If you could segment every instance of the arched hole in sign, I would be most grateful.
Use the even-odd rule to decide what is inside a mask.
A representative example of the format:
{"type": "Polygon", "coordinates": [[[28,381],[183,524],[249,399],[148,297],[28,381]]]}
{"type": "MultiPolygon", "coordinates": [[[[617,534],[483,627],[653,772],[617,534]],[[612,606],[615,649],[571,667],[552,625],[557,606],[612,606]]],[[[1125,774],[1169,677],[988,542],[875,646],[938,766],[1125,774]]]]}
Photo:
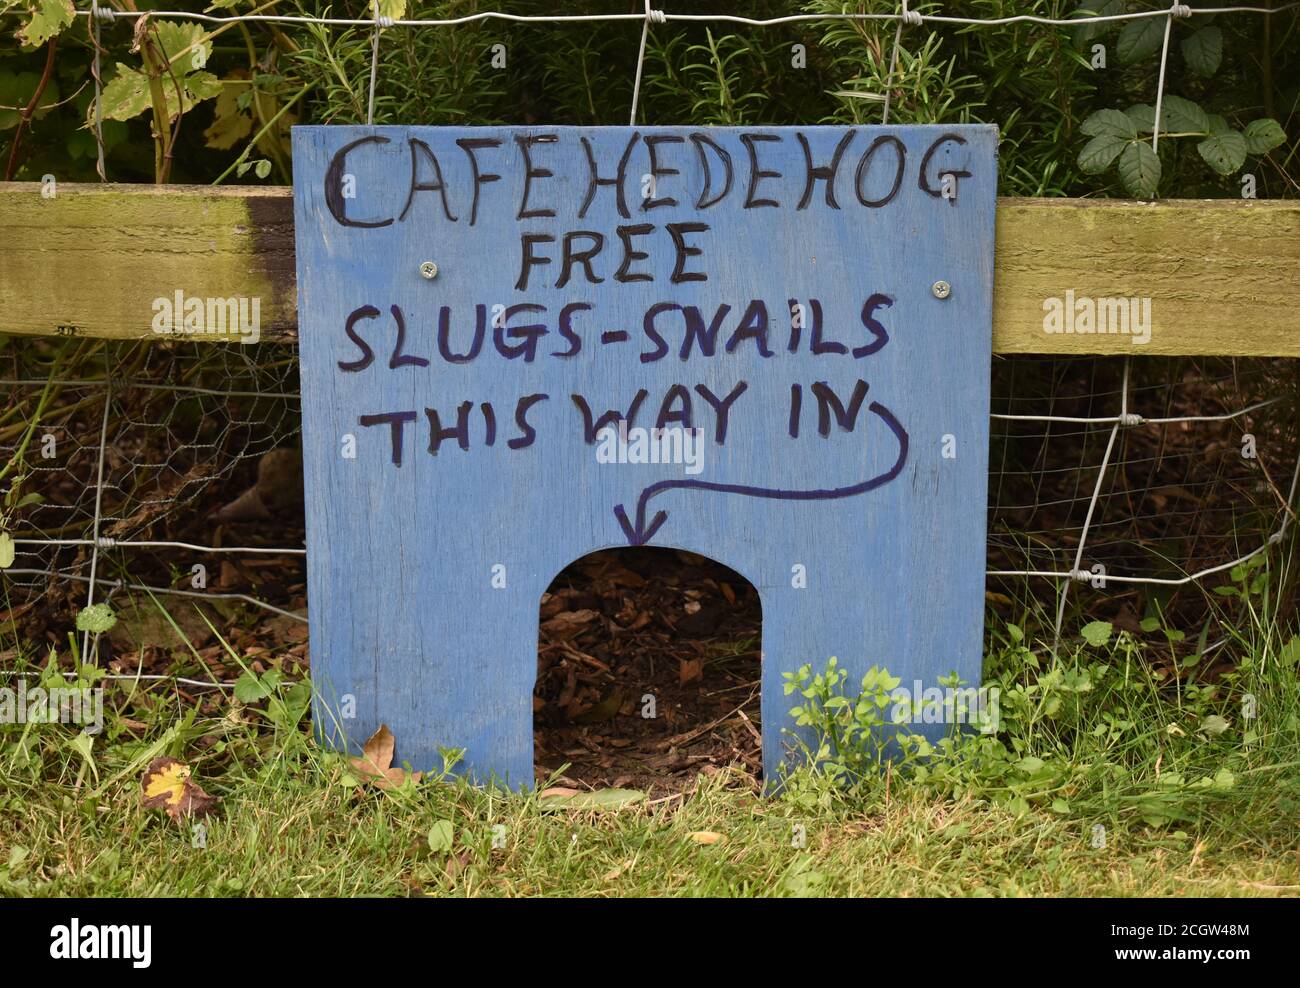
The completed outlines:
{"type": "Polygon", "coordinates": [[[537,679],[534,692],[534,764],[539,786],[568,764],[551,784],[579,788],[626,787],[661,795],[692,789],[700,773],[732,772],[737,782],[762,779],[760,700],[761,607],[757,590],[740,574],[708,558],[676,549],[640,547],[605,550],[576,559],[559,573],[541,599],[537,679]]]}

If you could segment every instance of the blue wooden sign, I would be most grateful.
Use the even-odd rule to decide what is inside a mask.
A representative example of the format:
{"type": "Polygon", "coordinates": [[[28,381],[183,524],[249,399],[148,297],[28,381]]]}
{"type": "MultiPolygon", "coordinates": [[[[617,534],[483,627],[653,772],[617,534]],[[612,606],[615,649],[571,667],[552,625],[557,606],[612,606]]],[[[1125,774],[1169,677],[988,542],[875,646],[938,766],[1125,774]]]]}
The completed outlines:
{"type": "Polygon", "coordinates": [[[853,678],[875,664],[924,689],[951,672],[977,685],[981,660],[997,133],[993,126],[817,127],[756,129],[485,127],[294,127],[294,166],[312,666],[321,734],[353,749],[383,722],[394,730],[399,761],[418,769],[441,765],[440,748],[460,748],[473,778],[531,786],[539,598],[566,563],[601,548],[644,544],[687,549],[729,565],[756,586],[762,603],[762,729],[765,774],[774,780],[793,727],[781,673],[837,657],[853,678]]]}

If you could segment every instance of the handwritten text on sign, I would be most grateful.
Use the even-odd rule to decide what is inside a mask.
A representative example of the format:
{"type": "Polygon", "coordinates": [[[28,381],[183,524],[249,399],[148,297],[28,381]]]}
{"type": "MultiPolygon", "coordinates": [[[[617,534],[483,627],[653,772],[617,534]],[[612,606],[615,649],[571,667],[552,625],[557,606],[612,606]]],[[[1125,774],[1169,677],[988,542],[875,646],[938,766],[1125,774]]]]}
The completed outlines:
{"type": "Polygon", "coordinates": [[[438,746],[464,748],[470,770],[520,783],[531,780],[531,686],[535,668],[538,597],[558,570],[583,553],[618,544],[677,545],[733,566],[759,589],[764,607],[764,765],[774,772],[788,721],[779,673],[836,655],[852,674],[879,663],[910,682],[954,672],[977,679],[982,586],[996,131],[987,127],[695,129],[295,128],[295,190],[314,677],[332,711],[350,697],[355,715],[337,724],[354,741],[386,721],[413,764],[434,762],[438,746]]]}

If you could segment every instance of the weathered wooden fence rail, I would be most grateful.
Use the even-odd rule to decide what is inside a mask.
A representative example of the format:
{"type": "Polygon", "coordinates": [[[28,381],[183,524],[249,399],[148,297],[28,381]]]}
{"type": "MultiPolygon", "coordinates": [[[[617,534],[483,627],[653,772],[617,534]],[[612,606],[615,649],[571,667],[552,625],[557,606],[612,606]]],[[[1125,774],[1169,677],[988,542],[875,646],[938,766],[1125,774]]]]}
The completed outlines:
{"type": "MultiPolygon", "coordinates": [[[[993,348],[996,353],[1300,356],[1300,201],[1168,201],[1151,204],[1114,200],[1001,199],[997,213],[993,348]],[[1123,334],[1048,333],[1044,323],[1046,299],[1068,299],[1150,298],[1153,329],[1147,344],[1123,334]]],[[[135,339],[152,337],[153,300],[182,291],[186,297],[259,298],[262,340],[294,341],[297,328],[292,194],[288,188],[60,184],[48,199],[36,183],[0,183],[0,333],[135,339]]]]}

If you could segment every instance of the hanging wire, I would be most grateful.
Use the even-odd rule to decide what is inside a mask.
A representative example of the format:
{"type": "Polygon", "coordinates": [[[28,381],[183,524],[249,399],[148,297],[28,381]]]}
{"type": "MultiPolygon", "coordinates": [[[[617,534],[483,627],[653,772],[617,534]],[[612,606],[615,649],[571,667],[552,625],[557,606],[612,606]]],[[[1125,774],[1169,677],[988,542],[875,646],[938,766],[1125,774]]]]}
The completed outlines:
{"type": "MultiPolygon", "coordinates": [[[[490,11],[455,18],[401,19],[382,18],[383,27],[447,27],[491,20],[519,23],[549,24],[645,21],[645,13],[572,15],[519,15],[490,11]]],[[[1090,24],[1115,23],[1170,16],[1166,9],[1110,15],[1056,18],[1033,15],[1016,15],[998,18],[979,18],[913,13],[911,24],[937,23],[970,26],[1001,26],[1021,23],[1055,26],[1075,27],[1085,21],[1090,24]]],[[[902,19],[902,13],[877,14],[867,13],[816,13],[757,18],[726,14],[681,14],[658,11],[663,14],[663,22],[654,17],[656,23],[724,23],[766,27],[797,23],[840,21],[896,21],[902,19]]],[[[222,16],[180,11],[117,11],[114,16],[121,18],[172,18],[215,24],[241,22],[252,23],[309,24],[349,27],[373,27],[378,19],[337,18],[300,15],[249,14],[222,16]]],[[[1274,15],[1300,6],[1300,0],[1293,1],[1276,7],[1248,6],[1236,7],[1189,8],[1191,16],[1246,13],[1274,15]]],[[[89,16],[89,10],[76,10],[77,16],[89,16]]]]}
{"type": "Polygon", "coordinates": [[[103,49],[101,42],[101,20],[112,18],[112,8],[105,9],[98,6],[98,0],[93,0],[88,23],[92,36],[92,44],[93,50],[91,71],[94,85],[94,132],[97,152],[96,169],[100,182],[106,182],[105,151],[102,127],[102,99],[103,89],[101,67],[101,53],[103,49]]]}
{"type": "Polygon", "coordinates": [[[392,27],[396,23],[393,18],[381,16],[380,11],[380,0],[372,0],[375,15],[372,22],[373,27],[372,38],[372,57],[370,71],[367,110],[367,125],[373,125],[379,54],[380,29],[392,27]]]}
{"type": "Polygon", "coordinates": [[[634,78],[634,84],[631,103],[629,126],[636,126],[640,92],[643,74],[645,53],[647,48],[649,27],[652,22],[662,24],[666,22],[666,16],[663,11],[652,9],[650,0],[645,0],[645,11],[634,78]]]}
{"type": "Polygon", "coordinates": [[[901,8],[896,28],[886,82],[884,104],[882,118],[882,125],[888,125],[898,56],[903,26],[907,24],[919,27],[923,22],[923,18],[919,13],[908,9],[908,0],[902,0],[901,8]]]}
{"type": "MultiPolygon", "coordinates": [[[[102,520],[102,498],[104,486],[104,467],[107,445],[107,432],[112,400],[112,384],[110,379],[105,381],[104,403],[98,452],[96,488],[92,529],[94,542],[91,548],[90,575],[87,596],[87,608],[93,607],[98,558],[101,518],[102,520]]],[[[82,658],[89,656],[89,631],[84,631],[82,642],[82,658]]]]}
{"type": "Polygon", "coordinates": [[[1154,115],[1155,119],[1152,138],[1152,152],[1158,151],[1158,138],[1163,125],[1162,110],[1168,51],[1173,19],[1177,17],[1185,19],[1192,17],[1192,10],[1188,5],[1175,3],[1170,8],[1165,22],[1159,67],[1154,115]]]}

